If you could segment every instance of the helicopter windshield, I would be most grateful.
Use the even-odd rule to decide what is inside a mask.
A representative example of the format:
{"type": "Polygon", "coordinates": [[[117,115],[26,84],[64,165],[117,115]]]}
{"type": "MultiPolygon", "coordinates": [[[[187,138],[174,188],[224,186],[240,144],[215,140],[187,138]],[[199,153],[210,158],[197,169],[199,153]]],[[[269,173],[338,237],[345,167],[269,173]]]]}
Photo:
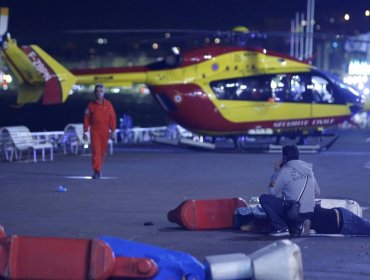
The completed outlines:
{"type": "Polygon", "coordinates": [[[344,98],[346,102],[353,103],[362,103],[363,101],[363,97],[361,93],[349,85],[341,81],[339,77],[329,72],[324,71],[320,70],[315,70],[315,72],[317,72],[326,77],[334,84],[335,84],[337,89],[338,89],[340,95],[344,98]]]}
{"type": "Polygon", "coordinates": [[[362,96],[360,93],[350,86],[344,83],[340,82],[338,82],[337,85],[338,85],[342,95],[348,102],[354,103],[358,103],[362,101],[362,96]]]}

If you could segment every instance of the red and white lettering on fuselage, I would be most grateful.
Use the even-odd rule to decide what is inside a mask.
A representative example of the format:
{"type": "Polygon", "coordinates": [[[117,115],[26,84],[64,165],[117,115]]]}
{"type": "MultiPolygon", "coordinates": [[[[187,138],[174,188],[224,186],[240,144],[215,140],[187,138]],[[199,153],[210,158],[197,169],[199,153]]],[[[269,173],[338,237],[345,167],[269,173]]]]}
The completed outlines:
{"type": "Polygon", "coordinates": [[[273,123],[273,127],[271,128],[287,128],[304,127],[325,126],[331,126],[338,123],[338,121],[343,119],[344,118],[334,117],[327,117],[325,118],[320,118],[300,119],[292,120],[274,121],[273,123]]]}
{"type": "Polygon", "coordinates": [[[23,46],[22,49],[26,54],[31,62],[34,66],[36,70],[40,73],[43,78],[45,82],[44,92],[43,99],[43,104],[47,105],[48,104],[57,104],[62,102],[62,89],[58,78],[54,71],[50,68],[48,64],[43,61],[37,53],[32,47],[27,46],[23,46]]]}

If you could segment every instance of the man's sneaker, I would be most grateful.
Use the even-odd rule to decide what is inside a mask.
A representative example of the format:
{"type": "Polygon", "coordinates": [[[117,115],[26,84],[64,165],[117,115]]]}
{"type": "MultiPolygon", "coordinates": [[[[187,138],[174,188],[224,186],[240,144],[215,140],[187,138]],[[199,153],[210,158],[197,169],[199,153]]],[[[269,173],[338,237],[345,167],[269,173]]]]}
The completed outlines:
{"type": "Polygon", "coordinates": [[[305,219],[307,220],[304,220],[303,225],[302,224],[301,236],[309,236],[310,234],[311,221],[309,219],[305,219]]]}
{"type": "Polygon", "coordinates": [[[92,179],[100,179],[101,176],[99,172],[94,172],[93,176],[92,174],[92,179]]]}
{"type": "Polygon", "coordinates": [[[304,222],[297,227],[293,229],[291,229],[291,235],[294,237],[307,236],[311,235],[310,234],[311,221],[309,219],[305,219],[304,222]]]}
{"type": "Polygon", "coordinates": [[[276,230],[270,233],[271,236],[281,237],[282,236],[289,236],[290,234],[288,229],[278,229],[280,230],[276,230]]]}

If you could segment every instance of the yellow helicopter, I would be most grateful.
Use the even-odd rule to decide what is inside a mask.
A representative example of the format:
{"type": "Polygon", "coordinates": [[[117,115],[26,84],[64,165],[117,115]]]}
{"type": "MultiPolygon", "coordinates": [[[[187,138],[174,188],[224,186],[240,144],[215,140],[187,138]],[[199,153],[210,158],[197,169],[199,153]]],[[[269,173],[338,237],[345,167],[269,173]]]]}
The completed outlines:
{"type": "Polygon", "coordinates": [[[39,47],[35,45],[18,47],[16,41],[8,37],[2,45],[2,57],[20,82],[18,97],[18,103],[22,104],[39,101],[42,96],[43,104],[56,104],[64,102],[74,84],[89,85],[100,82],[109,87],[118,86],[129,83],[145,83],[154,97],[173,120],[185,128],[199,135],[217,137],[221,136],[234,138],[249,134],[257,129],[269,129],[275,135],[321,136],[321,128],[336,125],[350,119],[357,112],[370,110],[370,102],[355,90],[331,74],[317,69],[312,65],[278,53],[261,48],[213,45],[180,52],[179,48],[172,48],[172,53],[160,60],[145,66],[133,67],[117,67],[93,69],[80,69],[68,70],[39,47]]]}

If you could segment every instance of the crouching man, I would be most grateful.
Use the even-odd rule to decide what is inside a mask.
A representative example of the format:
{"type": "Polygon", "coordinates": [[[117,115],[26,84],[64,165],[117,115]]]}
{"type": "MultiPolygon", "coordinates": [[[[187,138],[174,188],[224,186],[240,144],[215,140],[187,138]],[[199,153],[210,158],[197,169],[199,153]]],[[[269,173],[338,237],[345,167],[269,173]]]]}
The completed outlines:
{"type": "Polygon", "coordinates": [[[259,199],[261,205],[265,211],[268,219],[275,230],[270,235],[279,236],[291,235],[296,236],[304,235],[309,232],[310,226],[310,218],[313,213],[315,205],[315,198],[320,195],[320,190],[314,175],[312,168],[312,164],[299,159],[299,152],[296,145],[285,145],[282,150],[282,160],[276,163],[274,170],[268,189],[269,194],[262,194],[259,199]],[[286,214],[286,208],[284,205],[284,200],[298,200],[298,198],[301,205],[298,218],[294,220],[289,219],[286,214]],[[302,194],[299,200],[300,193],[302,194]]]}

